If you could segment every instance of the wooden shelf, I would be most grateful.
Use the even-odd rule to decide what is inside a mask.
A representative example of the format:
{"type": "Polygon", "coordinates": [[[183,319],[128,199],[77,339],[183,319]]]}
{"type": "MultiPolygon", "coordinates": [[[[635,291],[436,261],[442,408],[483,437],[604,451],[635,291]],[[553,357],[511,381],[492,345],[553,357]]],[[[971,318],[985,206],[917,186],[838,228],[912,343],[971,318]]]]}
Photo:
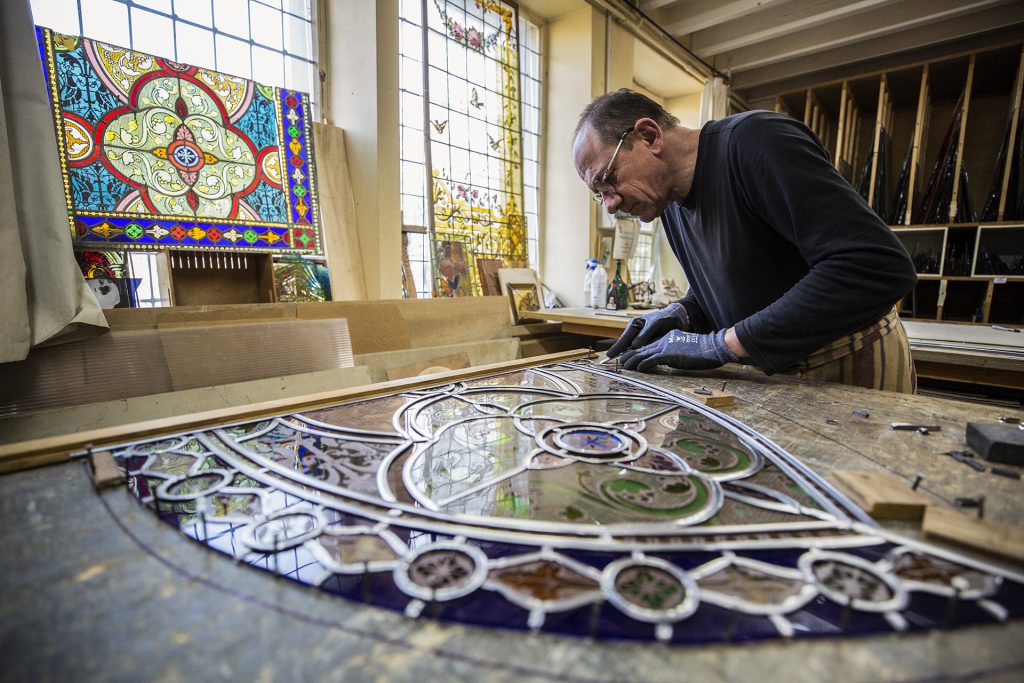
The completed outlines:
{"type": "Polygon", "coordinates": [[[1018,273],[1024,260],[1024,216],[1015,216],[1014,189],[1010,185],[1013,155],[1024,107],[1024,44],[1018,42],[836,81],[776,96],[775,109],[803,121],[826,145],[840,174],[863,193],[867,201],[891,226],[914,259],[919,278],[915,291],[901,302],[902,313],[923,320],[1019,325],[1024,323],[1024,272],[1018,273]],[[919,223],[929,183],[948,150],[951,161],[941,202],[934,204],[930,223],[919,223]],[[907,206],[894,207],[900,173],[907,166],[907,206]]]}

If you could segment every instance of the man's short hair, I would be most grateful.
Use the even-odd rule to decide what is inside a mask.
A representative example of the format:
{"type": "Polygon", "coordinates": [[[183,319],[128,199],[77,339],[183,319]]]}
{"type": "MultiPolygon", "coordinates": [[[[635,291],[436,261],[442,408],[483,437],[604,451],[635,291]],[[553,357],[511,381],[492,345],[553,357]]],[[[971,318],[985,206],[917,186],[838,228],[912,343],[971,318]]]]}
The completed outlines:
{"type": "Polygon", "coordinates": [[[667,129],[679,124],[679,119],[665,110],[662,106],[644,95],[626,88],[596,97],[581,113],[573,138],[575,141],[585,127],[590,127],[596,132],[600,141],[605,144],[615,144],[625,131],[633,126],[640,118],[650,118],[657,122],[662,128],[667,129]]]}

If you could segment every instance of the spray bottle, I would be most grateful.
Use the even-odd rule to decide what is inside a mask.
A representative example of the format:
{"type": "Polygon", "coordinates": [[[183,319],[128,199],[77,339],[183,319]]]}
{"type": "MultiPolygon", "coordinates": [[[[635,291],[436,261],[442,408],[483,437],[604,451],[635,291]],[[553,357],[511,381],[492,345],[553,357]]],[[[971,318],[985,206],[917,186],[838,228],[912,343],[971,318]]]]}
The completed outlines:
{"type": "Polygon", "coordinates": [[[592,305],[597,308],[604,308],[606,303],[608,284],[608,277],[605,268],[594,258],[595,268],[592,280],[591,295],[592,305]]]}
{"type": "Polygon", "coordinates": [[[587,258],[585,265],[585,269],[583,307],[594,307],[592,299],[592,284],[594,271],[596,260],[592,258],[587,258]]]}

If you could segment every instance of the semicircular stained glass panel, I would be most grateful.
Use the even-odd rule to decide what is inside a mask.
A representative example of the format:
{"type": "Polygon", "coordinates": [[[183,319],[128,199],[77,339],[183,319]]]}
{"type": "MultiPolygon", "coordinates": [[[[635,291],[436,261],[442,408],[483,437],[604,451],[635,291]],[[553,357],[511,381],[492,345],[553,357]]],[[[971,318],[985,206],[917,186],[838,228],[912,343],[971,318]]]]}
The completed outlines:
{"type": "Polygon", "coordinates": [[[131,491],[164,521],[200,543],[249,564],[348,599],[426,617],[497,627],[542,630],[585,637],[645,639],[689,643],[911,631],[1000,621],[1024,615],[1024,577],[886,532],[794,457],[737,420],[664,389],[581,361],[536,367],[354,401],[315,410],[211,428],[114,449],[131,491]]]}

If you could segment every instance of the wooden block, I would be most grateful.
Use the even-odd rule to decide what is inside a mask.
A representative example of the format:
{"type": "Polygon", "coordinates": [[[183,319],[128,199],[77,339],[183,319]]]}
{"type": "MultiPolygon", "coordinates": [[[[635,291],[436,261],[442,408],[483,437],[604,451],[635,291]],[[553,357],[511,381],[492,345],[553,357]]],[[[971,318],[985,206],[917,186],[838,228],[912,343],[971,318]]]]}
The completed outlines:
{"type": "Polygon", "coordinates": [[[122,483],[125,479],[124,475],[118,468],[111,452],[105,450],[96,452],[90,453],[91,470],[95,487],[99,490],[116,487],[122,483]]]}
{"type": "Polygon", "coordinates": [[[930,500],[910,487],[907,481],[887,472],[876,471],[838,469],[831,474],[839,486],[859,505],[875,519],[920,520],[926,508],[931,504],[930,500]]]}
{"type": "Polygon", "coordinates": [[[427,360],[399,367],[388,369],[386,374],[389,381],[418,376],[428,370],[432,370],[431,374],[450,370],[468,368],[470,364],[468,354],[463,352],[451,355],[427,360]]]}
{"type": "Polygon", "coordinates": [[[922,531],[926,537],[935,537],[961,544],[992,554],[1024,562],[1024,528],[982,519],[973,518],[947,507],[930,506],[926,511],[922,531]]]}
{"type": "Polygon", "coordinates": [[[708,387],[699,387],[695,389],[684,389],[682,392],[688,397],[698,401],[710,407],[719,407],[730,406],[735,403],[735,398],[733,394],[728,393],[708,387]]]}

